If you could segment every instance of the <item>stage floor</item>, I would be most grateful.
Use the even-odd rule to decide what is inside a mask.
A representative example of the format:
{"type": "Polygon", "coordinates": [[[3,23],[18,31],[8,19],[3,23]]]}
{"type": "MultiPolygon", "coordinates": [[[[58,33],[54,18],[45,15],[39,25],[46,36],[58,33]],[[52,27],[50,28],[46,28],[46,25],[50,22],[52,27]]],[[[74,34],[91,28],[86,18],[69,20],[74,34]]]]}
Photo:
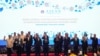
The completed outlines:
{"type": "MultiPolygon", "coordinates": [[[[49,56],[55,56],[54,53],[49,53],[49,56]]],[[[87,56],[93,56],[93,54],[92,53],[88,53],[87,56]]],[[[7,56],[7,54],[0,54],[0,56],[7,56]]],[[[32,56],[35,56],[35,54],[33,53],[29,54],[32,56]]],[[[17,56],[17,54],[13,54],[10,56],[17,56]]],[[[75,56],[77,55],[70,54],[70,56],[75,56]]],[[[60,55],[60,56],[64,56],[62,52],[60,55]]],[[[21,56],[26,56],[26,54],[22,54],[21,56]]],[[[42,52],[41,55],[42,56],[44,56],[42,52]]]]}

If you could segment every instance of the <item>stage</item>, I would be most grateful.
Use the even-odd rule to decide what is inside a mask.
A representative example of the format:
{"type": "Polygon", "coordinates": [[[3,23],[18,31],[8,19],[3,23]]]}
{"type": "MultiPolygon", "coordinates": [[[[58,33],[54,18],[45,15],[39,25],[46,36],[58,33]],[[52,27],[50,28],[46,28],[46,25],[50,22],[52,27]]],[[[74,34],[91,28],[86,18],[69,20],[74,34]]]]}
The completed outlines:
{"type": "MultiPolygon", "coordinates": [[[[93,53],[87,53],[87,56],[93,56],[93,53]]],[[[49,53],[49,56],[54,56],[54,53],[49,53]]],[[[7,54],[0,54],[0,56],[7,56],[7,54]]],[[[77,56],[75,55],[73,53],[68,56],[77,56]]],[[[33,53],[29,54],[32,56],[35,56],[35,54],[33,53]]],[[[24,54],[20,55],[22,56],[26,56],[25,52],[24,54]]],[[[64,56],[62,52],[59,56],[64,56]]],[[[12,54],[12,56],[17,56],[17,54],[12,54]]],[[[42,56],[44,56],[42,52],[41,55],[42,56]]]]}

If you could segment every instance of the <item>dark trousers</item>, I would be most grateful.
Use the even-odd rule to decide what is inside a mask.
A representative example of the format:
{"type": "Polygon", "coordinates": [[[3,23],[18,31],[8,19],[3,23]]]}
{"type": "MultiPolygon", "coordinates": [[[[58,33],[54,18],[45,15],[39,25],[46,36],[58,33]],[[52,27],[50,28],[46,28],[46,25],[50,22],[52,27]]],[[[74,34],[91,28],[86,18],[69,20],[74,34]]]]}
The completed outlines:
{"type": "Polygon", "coordinates": [[[59,51],[61,54],[62,50],[62,45],[60,45],[59,47],[59,51]]]}
{"type": "Polygon", "coordinates": [[[35,56],[40,56],[41,49],[38,45],[36,48],[35,46],[35,56]]]}
{"type": "Polygon", "coordinates": [[[64,46],[64,55],[67,56],[68,56],[68,46],[64,46]]]}
{"type": "Polygon", "coordinates": [[[74,46],[74,52],[77,56],[79,52],[78,47],[79,46],[74,46]]]}
{"type": "Polygon", "coordinates": [[[30,56],[31,50],[31,46],[27,46],[26,49],[26,56],[30,56]]]}
{"type": "Polygon", "coordinates": [[[43,50],[44,56],[48,56],[49,49],[48,46],[43,46],[43,50]]]}
{"type": "Polygon", "coordinates": [[[56,51],[55,56],[59,56],[59,52],[58,54],[56,51]]]}
{"type": "Polygon", "coordinates": [[[40,52],[36,53],[35,52],[35,56],[40,56],[40,52]]]}
{"type": "Polygon", "coordinates": [[[87,54],[87,47],[82,47],[82,52],[83,56],[85,54],[87,54]]]}
{"type": "Polygon", "coordinates": [[[26,50],[24,49],[26,48],[24,43],[23,45],[22,43],[21,52],[24,53],[25,53],[26,50]]]}
{"type": "Polygon", "coordinates": [[[92,46],[92,49],[93,53],[97,53],[97,46],[92,46]]]}
{"type": "Polygon", "coordinates": [[[44,52],[44,56],[48,56],[49,55],[48,52],[44,52]]]}
{"type": "Polygon", "coordinates": [[[17,49],[17,56],[21,56],[22,51],[21,46],[18,46],[17,49]]]}
{"type": "Polygon", "coordinates": [[[59,56],[60,51],[59,46],[55,46],[54,48],[55,52],[55,56],[59,56]]]}
{"type": "Polygon", "coordinates": [[[7,48],[7,56],[11,56],[12,51],[11,48],[7,48]]]}
{"type": "Polygon", "coordinates": [[[15,45],[14,44],[13,49],[14,53],[18,52],[17,51],[17,46],[15,45]]]}

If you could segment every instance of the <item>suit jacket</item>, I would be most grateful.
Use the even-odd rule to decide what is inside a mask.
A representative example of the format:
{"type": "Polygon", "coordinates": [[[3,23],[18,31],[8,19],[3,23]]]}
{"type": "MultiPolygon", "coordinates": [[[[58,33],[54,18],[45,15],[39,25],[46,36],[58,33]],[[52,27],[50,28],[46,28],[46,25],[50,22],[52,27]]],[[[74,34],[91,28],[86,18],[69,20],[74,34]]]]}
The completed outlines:
{"type": "Polygon", "coordinates": [[[22,45],[23,43],[21,38],[17,38],[16,41],[16,46],[18,47],[22,47],[22,45]]]}
{"type": "Polygon", "coordinates": [[[60,42],[59,38],[57,39],[58,38],[54,38],[54,46],[55,48],[59,48],[60,46],[60,42]]]}
{"type": "Polygon", "coordinates": [[[43,41],[43,46],[48,46],[49,44],[49,39],[48,35],[46,40],[44,36],[42,37],[43,41]]]}
{"type": "Polygon", "coordinates": [[[59,38],[60,43],[59,43],[62,47],[63,41],[63,36],[60,37],[62,38],[59,38]]]}
{"type": "Polygon", "coordinates": [[[29,36],[31,37],[27,37],[23,40],[26,42],[26,47],[31,47],[32,45],[33,40],[32,39],[32,35],[29,36]],[[28,38],[29,38],[29,39],[28,40],[28,38]]]}
{"type": "Polygon", "coordinates": [[[97,47],[98,43],[98,38],[91,37],[92,42],[92,46],[97,47]]]}
{"type": "Polygon", "coordinates": [[[74,37],[73,39],[70,40],[74,42],[73,43],[74,47],[78,47],[79,45],[79,39],[77,37],[77,41],[74,37]]]}
{"type": "Polygon", "coordinates": [[[66,38],[63,39],[64,43],[64,46],[69,46],[70,44],[70,37],[66,38]]]}
{"type": "Polygon", "coordinates": [[[88,47],[88,43],[87,40],[83,41],[85,40],[81,40],[82,44],[82,48],[87,48],[88,47]]]}
{"type": "Polygon", "coordinates": [[[14,44],[13,48],[16,49],[17,47],[17,40],[18,42],[17,38],[15,39],[14,40],[13,46],[14,44]]]}
{"type": "Polygon", "coordinates": [[[34,45],[35,47],[39,47],[42,46],[42,42],[40,38],[38,39],[39,38],[34,38],[34,45]]]}

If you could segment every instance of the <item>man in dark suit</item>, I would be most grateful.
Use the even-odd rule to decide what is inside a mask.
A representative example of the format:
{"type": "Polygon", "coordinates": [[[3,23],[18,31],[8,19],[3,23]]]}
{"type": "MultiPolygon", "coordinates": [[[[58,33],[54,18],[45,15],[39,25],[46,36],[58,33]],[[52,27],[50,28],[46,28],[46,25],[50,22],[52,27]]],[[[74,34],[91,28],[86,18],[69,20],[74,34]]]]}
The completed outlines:
{"type": "Polygon", "coordinates": [[[60,50],[60,40],[57,34],[56,37],[54,39],[54,48],[55,56],[59,56],[60,50]]]}
{"type": "Polygon", "coordinates": [[[40,56],[41,49],[42,45],[42,42],[37,32],[34,36],[34,42],[35,52],[35,56],[40,56]]]}
{"type": "Polygon", "coordinates": [[[26,52],[27,56],[30,56],[32,44],[33,40],[32,42],[32,34],[31,36],[29,31],[26,35],[25,41],[26,43],[26,52]]]}
{"type": "Polygon", "coordinates": [[[65,36],[63,40],[64,42],[64,55],[67,56],[68,56],[68,51],[70,44],[70,36],[69,38],[68,33],[65,33],[65,36]]]}
{"type": "Polygon", "coordinates": [[[15,31],[14,33],[13,40],[14,38],[13,49],[16,54],[17,48],[16,44],[17,45],[16,41],[17,39],[17,35],[15,31]]]}
{"type": "Polygon", "coordinates": [[[20,36],[20,34],[18,34],[18,39],[17,37],[16,42],[17,46],[16,44],[17,48],[17,56],[21,56],[22,50],[22,40],[20,36]]]}
{"type": "Polygon", "coordinates": [[[98,43],[98,37],[97,39],[96,34],[94,34],[93,38],[92,35],[90,37],[92,41],[92,45],[93,53],[97,53],[97,49],[98,43]]]}
{"type": "Polygon", "coordinates": [[[44,56],[48,56],[49,48],[49,38],[46,32],[44,32],[44,34],[42,38],[43,40],[43,48],[44,56]]]}
{"type": "Polygon", "coordinates": [[[83,36],[81,41],[82,43],[82,52],[83,56],[86,54],[87,54],[87,49],[88,45],[87,38],[86,36],[83,36]]]}
{"type": "Polygon", "coordinates": [[[58,33],[59,41],[59,46],[60,44],[59,48],[60,54],[62,52],[62,48],[63,42],[63,35],[62,37],[61,32],[58,33]]]}
{"type": "Polygon", "coordinates": [[[72,42],[73,40],[74,52],[77,56],[79,52],[78,48],[79,46],[79,40],[77,36],[77,34],[74,35],[74,38],[71,39],[72,42]]]}

